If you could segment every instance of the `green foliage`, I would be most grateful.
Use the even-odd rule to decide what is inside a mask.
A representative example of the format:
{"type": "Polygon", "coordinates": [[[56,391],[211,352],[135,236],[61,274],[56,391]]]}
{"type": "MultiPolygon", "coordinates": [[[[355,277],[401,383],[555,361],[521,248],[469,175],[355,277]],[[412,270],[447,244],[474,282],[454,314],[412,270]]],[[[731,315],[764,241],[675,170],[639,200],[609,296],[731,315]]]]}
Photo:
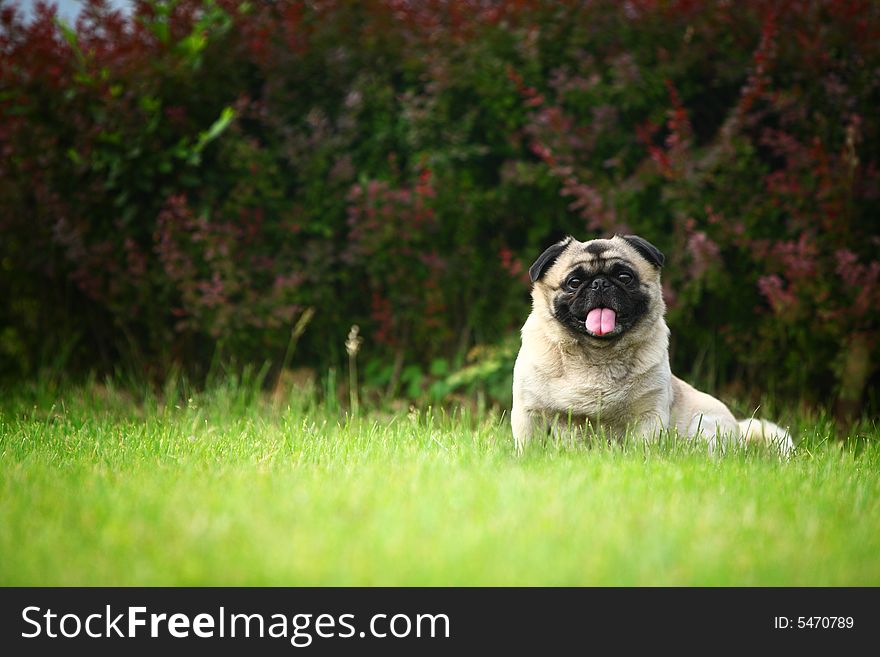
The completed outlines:
{"type": "Polygon", "coordinates": [[[519,342],[513,335],[495,345],[486,346],[478,345],[469,352],[465,366],[447,375],[439,382],[442,386],[437,392],[442,396],[451,392],[482,393],[508,407],[511,403],[512,375],[513,367],[519,347],[519,342]]]}
{"type": "Polygon", "coordinates": [[[292,327],[309,307],[316,311],[291,363],[324,371],[345,366],[343,342],[352,323],[363,327],[364,380],[392,394],[436,398],[478,390],[500,404],[509,398],[505,377],[515,333],[528,313],[528,266],[547,244],[568,233],[584,238],[633,231],[656,243],[668,255],[664,279],[673,339],[673,367],[715,390],[739,381],[738,397],[773,389],[780,396],[824,403],[836,397],[851,411],[871,402],[880,348],[880,262],[877,258],[880,136],[875,109],[880,92],[877,3],[787,0],[781,3],[597,2],[456,3],[458,12],[441,2],[257,3],[235,0],[148,0],[123,17],[100,2],[88,2],[74,28],[42,9],[28,26],[5,4],[0,29],[0,369],[13,379],[56,364],[73,373],[127,368],[160,382],[177,369],[202,382],[214,361],[282,364],[292,327]],[[467,353],[494,343],[503,354],[468,364],[467,353]]]}

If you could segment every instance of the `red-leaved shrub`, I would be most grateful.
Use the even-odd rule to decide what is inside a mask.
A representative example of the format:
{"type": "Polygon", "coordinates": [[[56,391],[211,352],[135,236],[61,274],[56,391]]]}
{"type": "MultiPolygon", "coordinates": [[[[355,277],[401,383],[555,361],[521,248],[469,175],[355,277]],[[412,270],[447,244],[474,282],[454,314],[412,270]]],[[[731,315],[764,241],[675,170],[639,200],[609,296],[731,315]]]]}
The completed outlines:
{"type": "Polygon", "coordinates": [[[80,371],[129,366],[161,379],[173,365],[197,374],[218,360],[280,363],[290,343],[291,327],[307,307],[316,313],[298,345],[294,361],[322,368],[340,361],[348,328],[358,322],[366,338],[362,359],[426,366],[437,358],[457,360],[475,343],[495,342],[518,328],[528,312],[528,264],[545,246],[569,232],[581,238],[635,231],[658,245],[669,257],[664,276],[676,369],[714,385],[736,383],[745,399],[766,391],[824,403],[834,396],[844,412],[872,403],[880,344],[880,179],[877,162],[880,92],[880,5],[869,0],[628,1],[560,2],[329,1],[140,0],[124,15],[100,0],[88,0],[73,27],[58,23],[51,5],[39,4],[28,22],[8,1],[0,6],[0,364],[9,375],[26,375],[45,365],[80,371]]]}

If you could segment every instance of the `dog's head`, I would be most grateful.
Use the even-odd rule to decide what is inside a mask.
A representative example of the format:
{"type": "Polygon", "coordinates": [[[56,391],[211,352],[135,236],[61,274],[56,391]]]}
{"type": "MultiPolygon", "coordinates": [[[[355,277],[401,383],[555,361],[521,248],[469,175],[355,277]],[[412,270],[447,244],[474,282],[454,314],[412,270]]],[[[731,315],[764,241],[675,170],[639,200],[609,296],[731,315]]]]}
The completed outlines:
{"type": "Polygon", "coordinates": [[[660,270],[665,258],[657,248],[642,238],[633,235],[615,236],[610,239],[598,239],[582,242],[569,237],[545,250],[528,271],[533,284],[533,297],[536,312],[544,312],[574,335],[594,344],[613,343],[662,317],[665,311],[660,282],[660,270]]]}

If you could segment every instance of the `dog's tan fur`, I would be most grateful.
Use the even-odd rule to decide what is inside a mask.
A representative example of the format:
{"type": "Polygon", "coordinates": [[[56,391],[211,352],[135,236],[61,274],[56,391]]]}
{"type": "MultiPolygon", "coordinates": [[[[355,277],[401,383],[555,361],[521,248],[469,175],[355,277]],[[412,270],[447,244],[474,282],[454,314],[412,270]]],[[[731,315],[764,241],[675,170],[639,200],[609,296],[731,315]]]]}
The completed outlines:
{"type": "Polygon", "coordinates": [[[694,388],[671,374],[668,354],[669,336],[660,281],[660,269],[649,262],[626,239],[616,236],[610,239],[581,242],[571,239],[555,261],[535,283],[532,291],[533,309],[522,329],[522,344],[514,369],[513,400],[511,419],[516,446],[520,451],[535,433],[574,424],[601,428],[610,435],[621,437],[628,431],[647,440],[655,439],[663,429],[673,429],[683,436],[702,436],[713,450],[720,440],[734,438],[740,440],[758,439],[777,444],[785,453],[791,449],[791,440],[787,433],[772,423],[746,419],[740,425],[726,406],[719,400],[694,388]],[[586,246],[594,242],[604,245],[603,260],[618,258],[637,271],[641,291],[649,296],[648,311],[636,325],[613,341],[604,341],[574,334],[560,323],[553,314],[553,300],[567,274],[578,265],[590,268],[599,256],[587,252],[586,246]]]}

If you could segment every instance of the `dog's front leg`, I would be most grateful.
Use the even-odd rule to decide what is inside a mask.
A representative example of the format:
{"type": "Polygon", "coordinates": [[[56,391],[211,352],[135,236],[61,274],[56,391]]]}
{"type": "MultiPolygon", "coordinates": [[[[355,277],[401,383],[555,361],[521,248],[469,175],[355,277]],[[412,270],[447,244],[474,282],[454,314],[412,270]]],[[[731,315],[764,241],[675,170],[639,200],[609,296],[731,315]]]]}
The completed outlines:
{"type": "Polygon", "coordinates": [[[537,432],[546,433],[547,429],[547,422],[543,413],[531,411],[518,404],[514,404],[511,413],[511,425],[517,453],[521,454],[526,445],[537,432]]]}
{"type": "Polygon", "coordinates": [[[668,413],[665,417],[661,412],[653,411],[652,412],[642,415],[631,429],[631,436],[646,443],[655,443],[659,441],[663,431],[667,429],[669,420],[668,413]]]}

